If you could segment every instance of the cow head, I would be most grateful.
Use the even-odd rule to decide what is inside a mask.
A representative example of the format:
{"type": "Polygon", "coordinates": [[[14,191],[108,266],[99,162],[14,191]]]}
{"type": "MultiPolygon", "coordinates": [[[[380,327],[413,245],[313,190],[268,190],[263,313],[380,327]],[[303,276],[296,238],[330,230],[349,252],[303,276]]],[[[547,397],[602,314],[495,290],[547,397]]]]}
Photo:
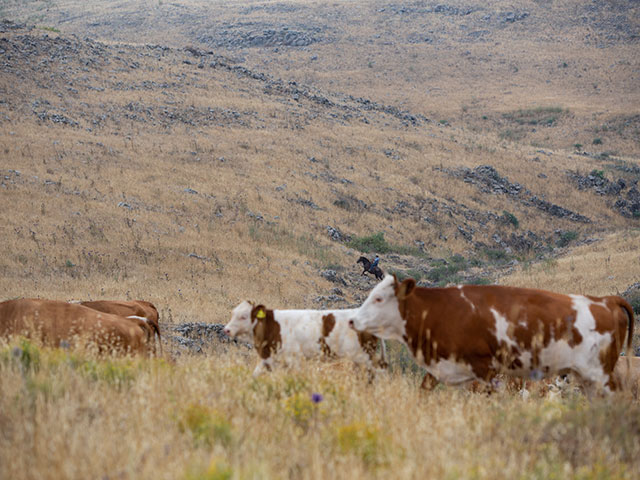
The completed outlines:
{"type": "Polygon", "coordinates": [[[231,318],[224,328],[224,333],[233,338],[239,337],[244,339],[250,341],[252,337],[253,324],[251,318],[251,312],[254,306],[250,301],[243,301],[233,309],[231,318]]]}
{"type": "Polygon", "coordinates": [[[402,315],[405,299],[412,294],[415,284],[414,279],[407,279],[400,283],[395,276],[387,275],[370,293],[366,300],[350,320],[349,325],[356,330],[370,333],[382,339],[394,339],[405,343],[405,320],[402,315]]]}

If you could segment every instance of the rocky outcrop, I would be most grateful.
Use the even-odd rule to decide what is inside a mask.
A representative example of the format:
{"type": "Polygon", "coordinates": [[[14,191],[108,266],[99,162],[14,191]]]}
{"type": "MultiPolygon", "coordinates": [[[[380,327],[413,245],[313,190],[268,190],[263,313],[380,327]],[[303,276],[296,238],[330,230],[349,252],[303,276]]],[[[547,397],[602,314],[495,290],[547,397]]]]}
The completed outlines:
{"type": "MultiPolygon", "coordinates": [[[[614,181],[607,179],[602,170],[595,170],[587,175],[582,175],[576,172],[568,172],[567,176],[579,190],[592,190],[596,195],[617,197],[612,204],[612,208],[622,215],[628,218],[640,218],[640,193],[638,189],[637,180],[619,178],[614,181]]],[[[632,169],[630,173],[634,173],[632,169]]]]}
{"type": "Polygon", "coordinates": [[[507,195],[519,201],[526,206],[532,206],[542,211],[551,216],[561,218],[580,223],[591,223],[591,219],[585,216],[560,206],[547,201],[536,195],[519,183],[511,182],[505,177],[500,176],[497,170],[493,167],[489,165],[481,165],[474,169],[464,168],[457,170],[444,170],[454,177],[462,178],[464,182],[476,185],[478,189],[484,193],[495,195],[507,195]]]}

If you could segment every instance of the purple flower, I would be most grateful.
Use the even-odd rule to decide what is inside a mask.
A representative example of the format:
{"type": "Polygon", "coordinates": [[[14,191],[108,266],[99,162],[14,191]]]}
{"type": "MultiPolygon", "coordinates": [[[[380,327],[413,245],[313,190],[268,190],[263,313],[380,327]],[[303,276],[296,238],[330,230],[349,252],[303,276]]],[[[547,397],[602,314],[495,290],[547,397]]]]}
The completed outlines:
{"type": "Polygon", "coordinates": [[[312,402],[315,404],[317,404],[324,400],[322,394],[318,393],[313,393],[311,397],[312,402]]]}

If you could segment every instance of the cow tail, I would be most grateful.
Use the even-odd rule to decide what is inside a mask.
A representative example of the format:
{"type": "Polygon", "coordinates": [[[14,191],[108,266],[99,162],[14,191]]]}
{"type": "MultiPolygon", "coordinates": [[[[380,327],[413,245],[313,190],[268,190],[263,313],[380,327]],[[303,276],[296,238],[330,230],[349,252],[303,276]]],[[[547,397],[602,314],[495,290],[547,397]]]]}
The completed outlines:
{"type": "Polygon", "coordinates": [[[634,314],[632,308],[627,301],[624,300],[619,304],[626,313],[628,318],[628,329],[627,346],[627,350],[626,355],[629,355],[631,352],[633,339],[634,327],[634,314]]]}
{"type": "Polygon", "coordinates": [[[633,310],[627,301],[622,298],[620,302],[620,307],[626,312],[628,319],[628,330],[627,345],[625,354],[627,366],[627,371],[626,378],[624,381],[626,385],[630,385],[631,379],[631,361],[630,357],[632,353],[632,348],[634,325],[634,315],[633,310]]]}
{"type": "Polygon", "coordinates": [[[159,347],[161,357],[163,354],[161,336],[159,326],[154,323],[153,322],[152,327],[154,331],[154,345],[156,341],[157,338],[157,342],[159,347]]]}

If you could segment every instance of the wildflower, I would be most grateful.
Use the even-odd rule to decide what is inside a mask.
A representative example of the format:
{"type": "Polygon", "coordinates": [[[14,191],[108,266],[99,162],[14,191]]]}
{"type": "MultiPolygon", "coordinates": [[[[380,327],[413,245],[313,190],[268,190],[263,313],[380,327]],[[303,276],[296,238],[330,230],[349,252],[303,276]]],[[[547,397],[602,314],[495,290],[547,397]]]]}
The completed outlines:
{"type": "Polygon", "coordinates": [[[323,397],[322,394],[318,393],[313,393],[311,397],[312,402],[315,404],[317,404],[323,401],[323,397]]]}

